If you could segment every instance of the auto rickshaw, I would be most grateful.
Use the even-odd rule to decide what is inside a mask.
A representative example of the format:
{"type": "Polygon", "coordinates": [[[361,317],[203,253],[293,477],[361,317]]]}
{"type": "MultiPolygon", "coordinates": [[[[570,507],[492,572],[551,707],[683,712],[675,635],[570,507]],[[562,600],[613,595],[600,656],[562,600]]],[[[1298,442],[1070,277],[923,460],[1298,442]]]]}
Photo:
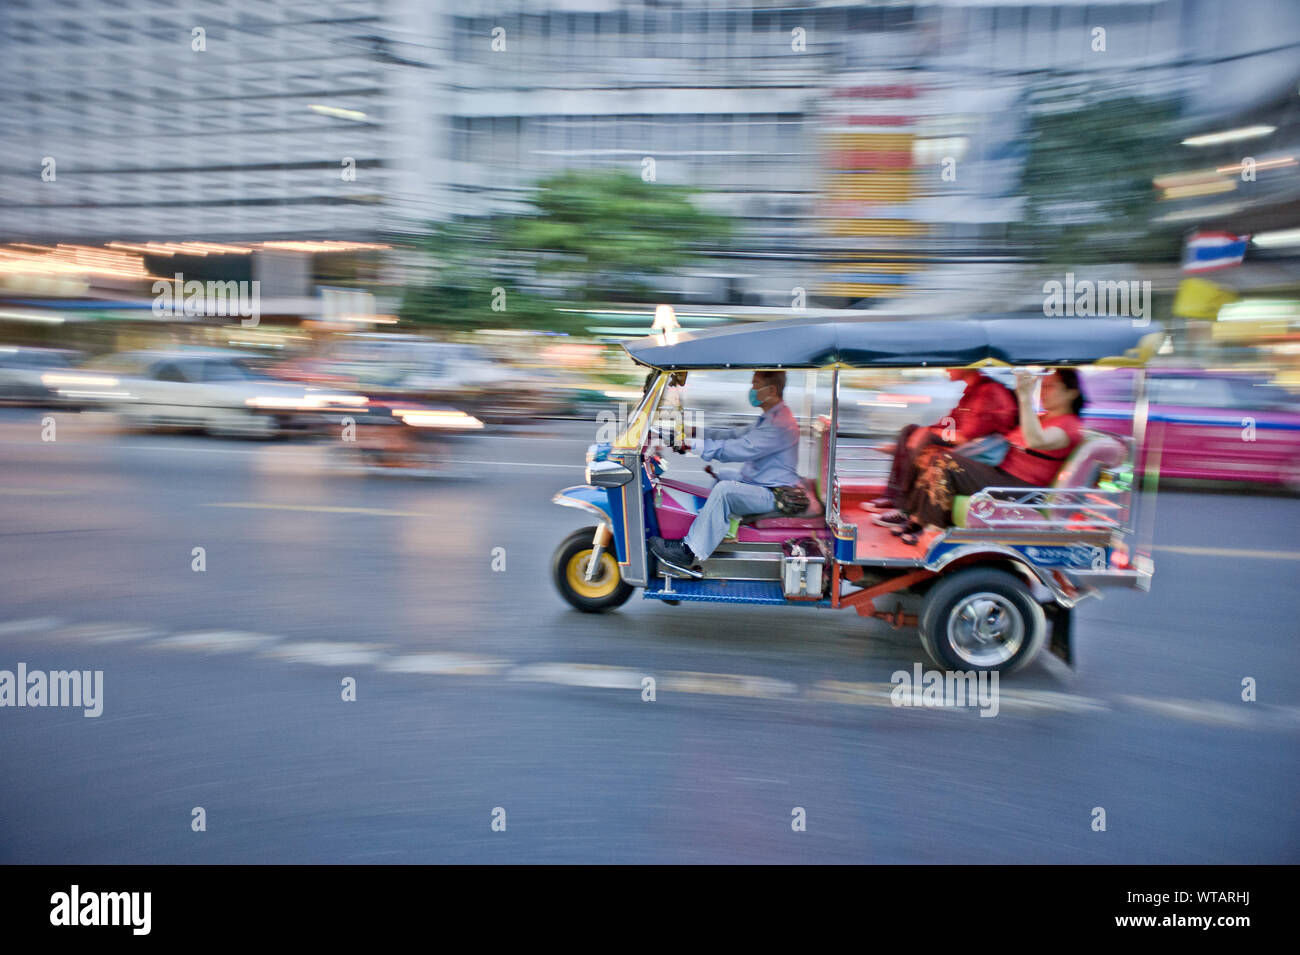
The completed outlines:
{"type": "Polygon", "coordinates": [[[552,577],[563,598],[582,612],[607,612],[623,604],[639,588],[643,597],[671,604],[688,601],[843,609],[918,630],[922,644],[937,664],[949,670],[1011,672],[1028,664],[1045,645],[1072,666],[1074,608],[1109,585],[1148,590],[1154,568],[1150,553],[1154,495],[1141,493],[1132,476],[1156,471],[1147,460],[1144,367],[1165,337],[1159,325],[1122,319],[1054,319],[995,317],[947,321],[789,320],[674,334],[668,331],[623,345],[631,358],[651,371],[643,396],[614,440],[592,444],[586,455],[586,483],[557,492],[554,503],[582,510],[596,521],[566,537],[553,556],[552,577]],[[840,375],[842,370],[980,368],[990,366],[1127,366],[1135,369],[1133,426],[1129,435],[1086,430],[1049,487],[988,487],[954,502],[952,525],[908,545],[873,521],[863,504],[882,493],[883,474],[868,465],[883,460],[867,434],[841,430],[840,375]],[[663,428],[680,437],[680,415],[665,396],[695,371],[774,370],[830,372],[830,413],[803,416],[812,463],[803,479],[810,503],[806,513],[732,516],[733,534],[689,578],[659,564],[646,544],[651,536],[680,540],[707,499],[709,488],[667,476],[661,453],[663,428]]]}

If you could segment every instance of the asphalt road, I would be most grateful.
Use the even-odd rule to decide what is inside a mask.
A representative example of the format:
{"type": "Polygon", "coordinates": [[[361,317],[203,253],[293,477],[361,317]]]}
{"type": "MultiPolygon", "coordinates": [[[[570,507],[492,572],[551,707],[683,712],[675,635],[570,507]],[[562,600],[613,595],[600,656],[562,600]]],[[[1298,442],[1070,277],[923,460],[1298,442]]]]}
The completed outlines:
{"type": "Polygon", "coordinates": [[[103,715],[88,719],[76,708],[0,707],[0,863],[273,862],[1300,862],[1294,788],[1300,769],[1300,690],[1294,680],[1300,612],[1300,500],[1276,495],[1167,491],[1158,505],[1156,581],[1150,594],[1116,591],[1079,609],[1076,671],[1047,656],[1000,685],[1000,710],[896,708],[888,700],[890,673],[928,663],[913,632],[831,611],[661,604],[635,597],[614,615],[583,616],[562,603],[549,581],[550,552],[583,517],[549,502],[556,489],[578,482],[591,427],[563,423],[508,437],[481,436],[458,447],[451,473],[432,478],[358,476],[339,466],[335,446],[112,434],[91,416],[57,415],[57,441],[42,441],[40,412],[3,411],[0,425],[0,670],[103,670],[103,715]],[[1257,681],[1257,702],[1241,701],[1245,677],[1257,681]],[[643,677],[657,680],[654,702],[642,700],[643,677]],[[356,701],[342,700],[344,678],[356,680],[356,701]],[[194,807],[204,808],[206,830],[193,831],[194,807]],[[205,570],[194,570],[194,547],[204,548],[205,570]]]}

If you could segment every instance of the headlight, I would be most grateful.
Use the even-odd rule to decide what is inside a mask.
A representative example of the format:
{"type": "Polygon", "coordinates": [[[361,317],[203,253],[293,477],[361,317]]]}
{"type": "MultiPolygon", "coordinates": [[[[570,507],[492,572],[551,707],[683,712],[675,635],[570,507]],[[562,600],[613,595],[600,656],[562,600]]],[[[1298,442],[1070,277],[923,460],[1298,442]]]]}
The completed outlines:
{"type": "Polygon", "coordinates": [[[252,408],[268,410],[305,410],[317,407],[311,398],[298,398],[279,396],[272,397],[264,396],[245,399],[245,405],[252,408]]]}
{"type": "Polygon", "coordinates": [[[70,386],[80,388],[91,387],[96,388],[115,387],[120,383],[116,377],[73,373],[45,373],[41,375],[41,382],[48,387],[57,388],[70,386]]]}
{"type": "Polygon", "coordinates": [[[363,395],[340,393],[309,393],[307,399],[314,407],[327,408],[332,406],[363,407],[367,405],[369,399],[363,395]]]}
{"type": "Polygon", "coordinates": [[[404,423],[416,427],[438,428],[452,430],[478,430],[484,427],[483,422],[471,415],[458,411],[423,409],[404,409],[396,408],[391,411],[393,416],[401,419],[404,423]]]}

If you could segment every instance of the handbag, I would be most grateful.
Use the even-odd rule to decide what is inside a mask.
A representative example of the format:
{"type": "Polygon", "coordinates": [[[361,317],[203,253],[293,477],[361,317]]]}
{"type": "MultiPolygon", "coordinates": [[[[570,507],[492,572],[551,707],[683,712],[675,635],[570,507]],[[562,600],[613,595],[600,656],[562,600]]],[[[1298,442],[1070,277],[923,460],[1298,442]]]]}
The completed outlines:
{"type": "Polygon", "coordinates": [[[954,448],[953,453],[981,463],[996,467],[1000,465],[1007,455],[1010,445],[1004,434],[991,434],[966,443],[954,448]]]}
{"type": "Polygon", "coordinates": [[[810,503],[807,492],[802,486],[796,485],[792,486],[776,487],[771,489],[775,500],[776,509],[786,516],[796,516],[802,514],[809,509],[810,503]]]}

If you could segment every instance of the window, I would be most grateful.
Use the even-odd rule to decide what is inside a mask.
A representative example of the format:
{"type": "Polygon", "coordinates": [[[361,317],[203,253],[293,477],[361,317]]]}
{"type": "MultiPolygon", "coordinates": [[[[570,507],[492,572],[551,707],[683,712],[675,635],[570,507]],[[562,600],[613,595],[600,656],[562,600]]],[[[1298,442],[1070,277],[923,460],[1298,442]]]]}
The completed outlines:
{"type": "Polygon", "coordinates": [[[1233,407],[1241,409],[1282,409],[1295,410],[1300,403],[1300,399],[1280,387],[1261,381],[1255,381],[1245,378],[1225,379],[1231,391],[1233,407]]]}
{"type": "Polygon", "coordinates": [[[202,364],[202,377],[204,382],[235,381],[249,380],[254,377],[246,367],[236,361],[209,361],[202,364]]]}
{"type": "Polygon", "coordinates": [[[1158,404],[1192,407],[1217,408],[1227,408],[1231,406],[1231,393],[1226,380],[1213,378],[1201,378],[1189,375],[1158,377],[1153,382],[1153,403],[1158,404]]]}
{"type": "Polygon", "coordinates": [[[155,380],[161,381],[186,383],[190,380],[183,373],[180,366],[176,363],[168,362],[157,367],[153,376],[155,380]]]}

